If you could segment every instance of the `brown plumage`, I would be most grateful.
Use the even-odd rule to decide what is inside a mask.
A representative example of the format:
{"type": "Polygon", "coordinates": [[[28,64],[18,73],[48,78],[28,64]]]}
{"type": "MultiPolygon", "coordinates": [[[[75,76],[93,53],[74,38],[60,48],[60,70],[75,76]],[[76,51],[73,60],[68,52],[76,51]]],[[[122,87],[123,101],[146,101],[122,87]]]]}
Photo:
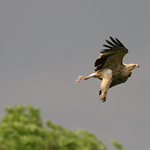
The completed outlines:
{"type": "Polygon", "coordinates": [[[104,103],[106,100],[107,90],[112,87],[119,84],[126,82],[129,77],[130,77],[132,73],[131,70],[135,69],[136,68],[140,66],[137,64],[123,64],[122,62],[124,55],[128,53],[128,51],[126,47],[116,38],[114,39],[111,37],[110,36],[111,42],[107,40],[106,41],[108,45],[102,45],[108,49],[103,49],[100,53],[100,57],[97,59],[96,60],[94,64],[95,69],[95,73],[93,73],[87,76],[79,76],[75,83],[77,83],[84,79],[85,80],[86,80],[92,77],[95,78],[97,78],[102,81],[101,84],[101,89],[99,93],[100,97],[100,98],[104,103]]]}

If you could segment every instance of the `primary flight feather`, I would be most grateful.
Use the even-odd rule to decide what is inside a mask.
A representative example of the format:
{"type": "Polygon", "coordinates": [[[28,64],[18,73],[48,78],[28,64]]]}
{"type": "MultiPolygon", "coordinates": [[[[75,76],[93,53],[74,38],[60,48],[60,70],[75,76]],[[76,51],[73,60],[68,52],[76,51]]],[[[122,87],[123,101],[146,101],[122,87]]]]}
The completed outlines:
{"type": "Polygon", "coordinates": [[[108,45],[102,45],[108,49],[103,49],[100,53],[100,57],[94,62],[95,72],[87,76],[79,76],[76,81],[76,83],[80,82],[82,80],[86,80],[93,77],[93,78],[97,78],[102,81],[101,83],[100,92],[99,90],[100,99],[104,102],[106,101],[106,97],[108,89],[116,85],[126,82],[129,77],[130,77],[132,73],[131,71],[140,66],[137,64],[126,64],[122,63],[122,62],[124,55],[128,53],[128,51],[126,47],[116,38],[114,40],[111,36],[110,39],[111,41],[106,40],[106,41],[108,45]]]}

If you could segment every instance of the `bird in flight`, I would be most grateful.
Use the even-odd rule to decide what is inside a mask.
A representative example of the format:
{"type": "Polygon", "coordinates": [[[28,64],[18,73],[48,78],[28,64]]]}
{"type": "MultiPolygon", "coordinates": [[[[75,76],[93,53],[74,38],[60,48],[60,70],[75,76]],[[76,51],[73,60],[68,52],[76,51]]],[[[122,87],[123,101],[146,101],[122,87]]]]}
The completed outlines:
{"type": "Polygon", "coordinates": [[[90,78],[97,78],[101,81],[100,92],[99,90],[100,100],[104,101],[105,103],[108,89],[119,84],[126,82],[129,77],[130,77],[132,73],[131,71],[140,66],[137,64],[124,64],[122,61],[124,56],[128,53],[128,50],[117,38],[113,39],[110,35],[110,39],[111,41],[106,40],[107,44],[108,45],[102,45],[107,48],[105,49],[104,49],[100,52],[100,56],[99,58],[95,60],[94,64],[95,70],[95,72],[87,76],[79,76],[76,81],[76,83],[80,82],[82,80],[86,80],[90,78]]]}

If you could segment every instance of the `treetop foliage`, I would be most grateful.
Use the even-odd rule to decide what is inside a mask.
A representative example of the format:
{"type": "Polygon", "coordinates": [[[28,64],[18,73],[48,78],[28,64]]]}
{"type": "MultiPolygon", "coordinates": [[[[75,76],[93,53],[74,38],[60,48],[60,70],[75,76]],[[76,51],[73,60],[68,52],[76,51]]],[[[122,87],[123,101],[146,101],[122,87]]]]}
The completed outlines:
{"type": "MultiPolygon", "coordinates": [[[[93,134],[87,131],[83,130],[81,130],[73,131],[56,124],[54,124],[50,121],[46,121],[46,123],[43,123],[40,114],[40,110],[29,105],[28,106],[22,105],[17,105],[13,107],[8,106],[7,105],[5,109],[7,114],[3,116],[1,120],[0,127],[0,150],[106,150],[106,146],[93,134]]],[[[124,150],[121,145],[114,141],[112,141],[113,145],[118,149],[116,150],[124,150]]]]}

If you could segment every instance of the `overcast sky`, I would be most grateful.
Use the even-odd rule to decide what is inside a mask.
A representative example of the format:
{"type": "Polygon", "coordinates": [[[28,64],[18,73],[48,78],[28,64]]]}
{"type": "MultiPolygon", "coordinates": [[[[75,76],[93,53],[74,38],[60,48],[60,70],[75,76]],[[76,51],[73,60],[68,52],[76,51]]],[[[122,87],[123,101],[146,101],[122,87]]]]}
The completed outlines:
{"type": "Polygon", "coordinates": [[[108,149],[113,149],[110,145],[110,139],[113,138],[124,145],[127,150],[142,150],[150,148],[149,142],[150,138],[150,81],[149,77],[150,71],[150,13],[150,0],[139,1],[135,0],[126,0],[122,1],[118,0],[64,0],[47,0],[43,1],[35,0],[31,1],[29,0],[23,1],[9,0],[7,1],[0,1],[0,94],[0,116],[4,115],[4,106],[9,105],[13,106],[17,104],[30,104],[40,108],[44,121],[48,119],[55,123],[59,124],[72,130],[83,129],[93,132],[103,143],[107,145],[108,149]],[[99,57],[99,53],[109,36],[117,38],[128,48],[129,52],[124,59],[124,63],[137,63],[141,67],[134,70],[130,79],[124,84],[119,85],[112,88],[108,91],[107,99],[105,103],[99,100],[100,81],[97,79],[92,79],[75,84],[76,78],[80,75],[87,75],[94,72],[93,62],[99,57]]]}

